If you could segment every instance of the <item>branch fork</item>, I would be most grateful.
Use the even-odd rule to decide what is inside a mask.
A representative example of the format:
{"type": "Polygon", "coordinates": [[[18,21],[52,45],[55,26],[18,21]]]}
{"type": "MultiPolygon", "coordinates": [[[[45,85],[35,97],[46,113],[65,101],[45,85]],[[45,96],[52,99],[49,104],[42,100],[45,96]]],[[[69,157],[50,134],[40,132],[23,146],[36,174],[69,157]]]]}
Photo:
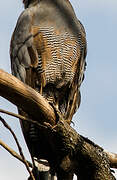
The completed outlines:
{"type": "MultiPolygon", "coordinates": [[[[53,157],[48,157],[49,164],[54,170],[57,174],[58,180],[72,180],[74,172],[80,180],[88,179],[89,180],[115,180],[110,168],[117,168],[117,154],[111,153],[105,151],[99,146],[94,143],[88,139],[80,135],[65,121],[59,121],[56,125],[56,115],[51,105],[36,91],[30,87],[26,85],[19,80],[13,76],[7,73],[0,69],[0,95],[21,109],[29,114],[32,119],[28,119],[25,117],[1,110],[0,109],[0,113],[5,113],[9,115],[14,116],[30,123],[34,123],[39,129],[43,129],[45,133],[44,136],[48,141],[49,147],[48,145],[48,150],[52,151],[53,157]],[[38,116],[42,116],[40,123],[38,116]]],[[[0,145],[2,146],[15,157],[24,163],[26,163],[27,169],[31,166],[31,163],[27,162],[20,151],[20,155],[19,155],[6,145],[0,140],[0,145]]],[[[33,175],[31,175],[31,176],[33,180],[33,175]]]]}

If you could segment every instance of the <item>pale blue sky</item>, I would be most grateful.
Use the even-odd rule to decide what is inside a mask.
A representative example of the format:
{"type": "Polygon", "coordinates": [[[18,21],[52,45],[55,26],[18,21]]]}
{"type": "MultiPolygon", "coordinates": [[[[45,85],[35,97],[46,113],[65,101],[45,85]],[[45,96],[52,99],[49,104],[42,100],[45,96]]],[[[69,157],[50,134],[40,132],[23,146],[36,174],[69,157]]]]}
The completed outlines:
{"type": "MultiPolygon", "coordinates": [[[[116,140],[117,134],[117,92],[117,62],[116,58],[117,47],[116,42],[117,44],[117,0],[71,0],[74,7],[77,15],[85,27],[87,35],[88,48],[87,63],[87,69],[85,75],[85,79],[82,85],[81,91],[82,95],[82,102],[80,108],[74,117],[75,127],[81,134],[91,139],[100,145],[104,148],[110,151],[117,152],[117,144],[116,140]]],[[[0,8],[0,21],[1,25],[0,42],[1,42],[0,49],[0,68],[4,69],[5,71],[10,72],[9,46],[10,42],[11,35],[15,26],[17,18],[23,9],[22,0],[10,0],[8,1],[2,1],[0,8]]],[[[28,174],[23,165],[17,160],[16,160],[10,155],[2,148],[0,146],[0,180],[16,180],[24,180],[27,178],[28,174]]],[[[15,131],[21,143],[24,147],[24,152],[27,158],[29,158],[29,155],[22,137],[18,120],[16,120],[11,117],[3,116],[15,131]]],[[[14,142],[11,136],[4,127],[0,125],[0,138],[14,149],[17,150],[14,142]]],[[[16,112],[16,107],[15,107],[2,98],[0,98],[0,108],[2,108],[11,111],[16,112]]]]}

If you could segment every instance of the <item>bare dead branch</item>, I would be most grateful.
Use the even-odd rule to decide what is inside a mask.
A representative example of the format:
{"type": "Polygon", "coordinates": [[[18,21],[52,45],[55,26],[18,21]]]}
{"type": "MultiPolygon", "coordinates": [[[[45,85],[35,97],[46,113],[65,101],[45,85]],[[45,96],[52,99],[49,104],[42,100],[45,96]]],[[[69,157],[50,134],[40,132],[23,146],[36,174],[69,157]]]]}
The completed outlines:
{"type": "MultiPolygon", "coordinates": [[[[26,121],[30,123],[34,124],[38,127],[46,128],[46,126],[41,124],[38,122],[31,119],[25,117],[19,114],[14,114],[16,113],[11,112],[1,109],[0,108],[0,113],[2,113],[15,117],[20,119],[24,121],[26,121]]],[[[45,123],[44,122],[44,124],[45,124],[45,123]]]]}
{"type": "Polygon", "coordinates": [[[116,168],[117,170],[117,154],[110,152],[105,151],[105,152],[107,155],[109,159],[111,168],[116,168]]]}
{"type": "MultiPolygon", "coordinates": [[[[45,122],[46,125],[50,123],[50,124],[46,130],[44,136],[48,143],[48,151],[52,151],[51,153],[52,157],[49,157],[50,163],[54,165],[56,169],[59,176],[62,172],[64,179],[68,180],[68,175],[71,180],[74,171],[78,177],[82,180],[83,179],[94,177],[93,180],[101,180],[110,179],[114,180],[115,179],[110,171],[110,161],[114,160],[108,157],[111,157],[105,153],[101,148],[93,143],[90,143],[91,141],[84,138],[77,133],[65,122],[61,123],[61,122],[56,125],[53,132],[52,126],[56,124],[56,116],[52,107],[48,103],[40,94],[11,75],[0,70],[0,95],[4,97],[17,106],[21,108],[26,112],[36,121],[42,124],[45,122]],[[39,122],[39,115],[44,118],[40,118],[43,122],[39,122]],[[47,130],[52,128],[52,133],[47,130]],[[57,166],[56,163],[60,163],[57,166]]],[[[23,120],[26,119],[22,118],[23,120]]]]}
{"type": "Polygon", "coordinates": [[[43,97],[36,91],[19,80],[13,76],[0,69],[0,95],[5,98],[12,103],[18,107],[22,109],[26,112],[36,120],[38,121],[39,117],[39,112],[41,116],[46,117],[41,119],[46,119],[46,121],[53,125],[56,123],[56,117],[53,109],[45,99],[44,97],[43,97]],[[30,108],[30,112],[29,110],[30,108]]]}
{"type": "Polygon", "coordinates": [[[27,170],[32,178],[32,180],[36,180],[35,179],[31,171],[30,170],[29,165],[26,160],[21,147],[15,134],[11,128],[1,116],[0,115],[0,120],[7,129],[9,130],[13,137],[17,145],[20,155],[21,156],[23,160],[27,170]]]}
{"type": "MultiPolygon", "coordinates": [[[[65,154],[59,164],[61,168],[59,172],[61,178],[65,171],[66,173],[70,173],[75,172],[75,173],[80,180],[88,179],[95,180],[115,180],[115,178],[112,174],[110,170],[110,165],[109,160],[107,155],[104,151],[103,148],[97,145],[88,139],[78,134],[73,128],[69,126],[67,122],[63,121],[59,121],[56,126],[55,129],[57,134],[56,139],[58,146],[57,144],[58,149],[56,149],[57,152],[61,154],[65,153],[65,154]],[[61,147],[61,143],[62,141],[62,145],[61,147]],[[64,172],[62,170],[64,169],[64,172]]],[[[64,179],[67,180],[67,179],[68,178],[64,179]]]]}
{"type": "MultiPolygon", "coordinates": [[[[4,113],[11,116],[18,118],[22,120],[27,121],[34,124],[38,127],[46,128],[46,126],[49,124],[45,123],[43,124],[47,125],[45,126],[39,123],[38,122],[25,117],[18,114],[16,114],[11,112],[5,111],[7,110],[0,109],[0,113],[4,113]]],[[[110,152],[104,151],[108,156],[109,157],[110,165],[111,168],[116,168],[117,170],[117,154],[110,152]]],[[[31,163],[27,161],[29,164],[31,168],[32,166],[32,164],[31,163]]],[[[20,159],[18,159],[22,161],[22,159],[19,155],[20,159]]],[[[14,155],[16,153],[15,151],[14,155]]],[[[12,155],[14,156],[13,153],[12,155]]],[[[18,154],[17,155],[18,157],[18,154]]]]}
{"type": "MultiPolygon", "coordinates": [[[[0,139],[0,145],[5,149],[13,156],[19,160],[23,163],[24,163],[24,161],[20,155],[7,145],[0,139]]],[[[27,161],[27,163],[30,165],[28,166],[32,168],[33,166],[31,162],[27,161]]]]}
{"type": "MultiPolygon", "coordinates": [[[[19,154],[6,144],[0,139],[0,144],[5,150],[6,148],[7,153],[8,152],[14,157],[23,163],[25,163],[21,156],[19,154]]],[[[48,171],[49,167],[47,166],[49,166],[47,161],[37,160],[35,161],[39,162],[37,164],[38,169],[43,167],[44,165],[48,171]]],[[[33,168],[33,166],[31,162],[27,160],[27,164],[28,163],[30,168],[33,168]]]]}

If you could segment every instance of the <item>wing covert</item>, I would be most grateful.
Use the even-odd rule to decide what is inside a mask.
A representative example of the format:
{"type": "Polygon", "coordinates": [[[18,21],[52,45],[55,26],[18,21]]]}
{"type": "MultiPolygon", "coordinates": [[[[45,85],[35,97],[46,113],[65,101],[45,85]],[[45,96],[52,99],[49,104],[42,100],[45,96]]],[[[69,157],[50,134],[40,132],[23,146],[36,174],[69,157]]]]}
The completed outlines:
{"type": "Polygon", "coordinates": [[[17,24],[12,36],[10,49],[11,63],[12,74],[16,76],[17,78],[26,83],[28,84],[30,83],[26,82],[27,75],[26,75],[29,69],[31,70],[32,68],[37,66],[38,62],[38,55],[36,50],[33,44],[33,36],[31,30],[32,26],[31,21],[32,23],[32,15],[30,10],[26,9],[20,16],[18,20],[17,24]]]}

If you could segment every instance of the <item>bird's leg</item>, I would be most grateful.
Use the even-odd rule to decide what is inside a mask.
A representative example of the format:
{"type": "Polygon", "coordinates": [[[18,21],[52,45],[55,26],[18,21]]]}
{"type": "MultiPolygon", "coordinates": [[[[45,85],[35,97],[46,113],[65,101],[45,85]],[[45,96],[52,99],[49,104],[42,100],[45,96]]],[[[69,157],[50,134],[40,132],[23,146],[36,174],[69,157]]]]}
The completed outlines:
{"type": "Polygon", "coordinates": [[[58,122],[60,120],[64,120],[64,118],[58,107],[59,107],[57,102],[57,104],[50,103],[52,106],[55,112],[58,117],[57,120],[58,118],[58,122]]]}
{"type": "Polygon", "coordinates": [[[58,110],[60,113],[59,108],[59,102],[58,98],[55,105],[54,105],[57,111],[58,110]]]}
{"type": "Polygon", "coordinates": [[[41,96],[43,92],[43,84],[41,82],[40,92],[41,96]]]}
{"type": "MultiPolygon", "coordinates": [[[[65,121],[69,124],[72,122],[68,119],[65,119],[64,117],[58,108],[58,105],[54,105],[53,103],[50,103],[54,110],[57,118],[57,122],[60,121],[65,121]]],[[[56,129],[57,125],[53,125],[55,126],[50,127],[54,130],[55,127],[56,129]]]]}
{"type": "Polygon", "coordinates": [[[59,120],[63,120],[67,122],[69,125],[71,121],[70,119],[65,119],[65,116],[60,112],[59,107],[59,101],[58,99],[55,105],[53,105],[54,109],[57,114],[59,118],[59,120]]]}

